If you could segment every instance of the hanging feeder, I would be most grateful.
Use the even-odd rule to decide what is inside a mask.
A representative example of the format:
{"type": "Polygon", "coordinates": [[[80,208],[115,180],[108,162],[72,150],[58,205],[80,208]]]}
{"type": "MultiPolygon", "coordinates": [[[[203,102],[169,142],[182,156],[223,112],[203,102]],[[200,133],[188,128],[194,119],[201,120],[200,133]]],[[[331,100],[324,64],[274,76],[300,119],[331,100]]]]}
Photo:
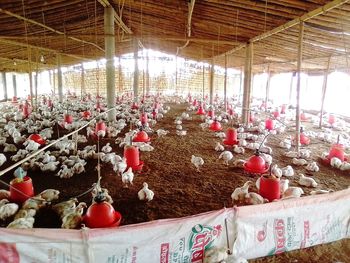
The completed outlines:
{"type": "Polygon", "coordinates": [[[194,99],[192,103],[192,106],[196,107],[198,104],[198,103],[197,99],[194,99]]]}
{"type": "Polygon", "coordinates": [[[140,116],[140,120],[142,125],[145,125],[148,121],[148,117],[146,112],[142,112],[140,116]]]}
{"type": "Polygon", "coordinates": [[[87,110],[83,112],[82,113],[82,117],[85,119],[89,119],[91,116],[91,112],[87,110]]]}
{"type": "Polygon", "coordinates": [[[13,96],[12,98],[12,102],[13,104],[17,104],[18,103],[18,99],[17,96],[13,96]]]}
{"type": "Polygon", "coordinates": [[[152,112],[152,117],[155,121],[157,117],[157,109],[153,109],[152,112]]]}
{"type": "Polygon", "coordinates": [[[131,167],[133,171],[138,171],[142,170],[142,169],[144,162],[139,159],[139,150],[137,147],[130,145],[129,145],[124,148],[124,157],[126,160],[127,165],[127,169],[131,167]]]}
{"type": "Polygon", "coordinates": [[[249,123],[254,123],[255,119],[255,118],[254,114],[250,113],[249,116],[249,123]]]}
{"type": "Polygon", "coordinates": [[[196,114],[199,115],[205,115],[205,112],[201,103],[200,106],[199,106],[196,114]]]}
{"type": "Polygon", "coordinates": [[[274,120],[273,120],[269,118],[265,120],[265,128],[270,131],[274,129],[275,124],[274,120]]]}
{"type": "Polygon", "coordinates": [[[346,156],[345,155],[345,149],[344,145],[339,143],[339,134],[338,137],[337,143],[332,145],[330,150],[329,153],[324,160],[324,161],[326,164],[330,164],[331,159],[335,157],[339,159],[343,162],[348,160],[346,156]]]}
{"type": "Polygon", "coordinates": [[[50,109],[51,108],[53,107],[53,103],[51,99],[48,99],[47,101],[47,105],[50,109]]]}
{"type": "Polygon", "coordinates": [[[83,221],[87,227],[92,228],[101,228],[116,227],[120,225],[122,217],[120,213],[114,209],[112,205],[105,201],[105,196],[100,192],[94,199],[94,204],[90,205],[84,217],[83,216],[83,221]]]}
{"type": "Polygon", "coordinates": [[[207,116],[211,118],[214,118],[215,114],[214,110],[211,108],[210,108],[207,113],[207,116]]]}
{"type": "Polygon", "coordinates": [[[274,118],[279,118],[280,117],[280,113],[277,108],[273,113],[274,118]]]}
{"type": "Polygon", "coordinates": [[[98,110],[102,110],[102,106],[99,100],[97,100],[95,105],[95,109],[98,110]]]}
{"type": "Polygon", "coordinates": [[[259,194],[264,198],[268,199],[271,203],[273,200],[280,199],[280,182],[279,178],[275,178],[274,176],[264,175],[260,177],[260,183],[259,194]]]}
{"type": "Polygon", "coordinates": [[[131,109],[135,110],[139,109],[139,107],[137,103],[138,102],[133,102],[131,108],[131,109]]]}
{"type": "Polygon", "coordinates": [[[27,118],[31,113],[31,107],[29,103],[27,102],[29,101],[25,101],[23,107],[22,106],[22,111],[24,118],[27,118]]]}
{"type": "Polygon", "coordinates": [[[300,121],[308,121],[309,120],[306,116],[304,112],[303,111],[300,115],[300,121]]]}
{"type": "Polygon", "coordinates": [[[287,105],[285,104],[284,103],[281,107],[281,109],[280,113],[282,114],[286,114],[286,109],[287,105]]]}
{"type": "Polygon", "coordinates": [[[216,131],[215,132],[223,130],[222,129],[222,127],[220,122],[219,122],[215,119],[210,126],[210,128],[208,128],[212,131],[216,131]]]}
{"type": "Polygon", "coordinates": [[[332,114],[331,113],[328,117],[328,122],[332,127],[334,123],[335,123],[336,119],[334,115],[332,114]]]}
{"type": "Polygon", "coordinates": [[[101,120],[97,122],[95,128],[95,135],[98,136],[104,137],[106,133],[106,129],[107,129],[105,122],[104,122],[101,120]]]}
{"type": "Polygon", "coordinates": [[[135,142],[145,142],[145,143],[150,141],[150,139],[148,135],[145,131],[142,130],[142,127],[139,132],[135,135],[132,141],[135,142]]]}
{"type": "Polygon", "coordinates": [[[303,127],[301,127],[300,130],[300,144],[303,145],[309,145],[310,143],[310,138],[305,135],[303,131],[303,127]]]}
{"type": "Polygon", "coordinates": [[[34,190],[32,180],[30,177],[26,176],[27,171],[25,171],[20,167],[15,170],[14,174],[16,178],[10,181],[10,201],[13,202],[21,204],[31,197],[34,196],[34,190]]]}
{"type": "Polygon", "coordinates": [[[257,149],[254,155],[249,158],[244,164],[243,167],[246,172],[254,174],[263,174],[267,172],[269,168],[269,166],[261,156],[259,150],[257,149]]]}
{"type": "Polygon", "coordinates": [[[64,122],[69,124],[73,123],[73,116],[69,114],[64,114],[64,122]]]}
{"type": "Polygon", "coordinates": [[[41,145],[47,144],[46,143],[46,141],[39,135],[41,134],[32,134],[27,138],[29,139],[41,145]]]}
{"type": "Polygon", "coordinates": [[[223,141],[224,144],[227,145],[232,146],[238,144],[237,136],[237,132],[236,129],[232,128],[228,128],[226,132],[226,136],[224,140],[223,141]]]}

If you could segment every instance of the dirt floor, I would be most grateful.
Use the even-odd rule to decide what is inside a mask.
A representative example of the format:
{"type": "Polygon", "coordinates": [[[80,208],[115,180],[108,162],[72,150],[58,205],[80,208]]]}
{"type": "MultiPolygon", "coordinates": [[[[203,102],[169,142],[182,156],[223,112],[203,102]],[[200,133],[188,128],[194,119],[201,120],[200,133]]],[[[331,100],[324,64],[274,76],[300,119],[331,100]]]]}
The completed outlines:
{"type": "MultiPolygon", "coordinates": [[[[183,129],[187,131],[187,136],[181,137],[177,136],[174,121],[175,117],[180,115],[185,109],[185,105],[170,104],[171,109],[163,120],[158,122],[154,129],[162,128],[170,131],[169,135],[158,139],[156,134],[151,135],[151,140],[154,151],[141,153],[141,158],[145,163],[143,171],[135,176],[133,186],[129,188],[123,188],[121,177],[116,176],[110,164],[102,164],[102,186],[107,188],[114,201],[113,207],[123,215],[122,225],[133,224],[159,219],[181,217],[232,206],[231,194],[234,189],[246,182],[249,176],[240,169],[224,165],[222,161],[218,159],[219,154],[214,149],[215,143],[222,140],[214,137],[214,133],[210,131],[203,131],[198,124],[202,122],[198,116],[194,115],[194,119],[190,121],[183,121],[183,129]],[[155,194],[154,201],[146,203],[140,202],[137,197],[137,193],[142,187],[142,182],[147,182],[155,194]],[[191,162],[191,154],[203,157],[205,163],[199,174],[191,162]]],[[[27,173],[33,180],[36,193],[48,188],[54,188],[60,190],[60,200],[66,200],[71,197],[77,196],[89,189],[97,179],[96,160],[91,160],[86,167],[86,173],[75,175],[70,179],[61,179],[52,173],[32,172],[27,173]]],[[[350,262],[350,240],[344,240],[329,244],[255,260],[250,262],[350,262]]],[[[314,176],[322,189],[342,190],[350,186],[350,177],[347,173],[332,169],[320,163],[320,172],[313,174],[307,173],[304,168],[299,168],[295,171],[314,176]]],[[[42,211],[36,216],[35,227],[43,227],[56,228],[60,227],[60,218],[53,212],[48,209],[42,211]]],[[[282,156],[284,149],[277,147],[280,139],[286,137],[286,134],[269,136],[267,145],[273,147],[274,151],[273,155],[274,161],[281,167],[288,165],[291,160],[282,156]]],[[[330,145],[314,139],[309,147],[313,153],[312,159],[317,160],[323,151],[328,151],[330,145]]],[[[122,156],[123,149],[114,144],[114,139],[103,138],[100,142],[100,148],[110,141],[115,152],[122,156]]],[[[244,155],[235,155],[235,158],[246,159],[254,153],[247,149],[244,155]]],[[[91,194],[79,197],[79,201],[91,202],[91,194]]],[[[1,178],[8,183],[13,177],[11,172],[1,178]]],[[[290,185],[298,186],[296,178],[290,185]]],[[[8,162],[2,168],[9,166],[12,162],[8,162]]],[[[306,194],[311,190],[305,188],[306,194]]],[[[4,149],[0,145],[0,153],[4,149]]],[[[60,136],[65,132],[61,129],[60,136]]],[[[90,143],[97,143],[90,139],[90,143]]],[[[255,181],[257,177],[250,179],[255,181]]],[[[222,127],[227,128],[228,124],[222,127]]]]}

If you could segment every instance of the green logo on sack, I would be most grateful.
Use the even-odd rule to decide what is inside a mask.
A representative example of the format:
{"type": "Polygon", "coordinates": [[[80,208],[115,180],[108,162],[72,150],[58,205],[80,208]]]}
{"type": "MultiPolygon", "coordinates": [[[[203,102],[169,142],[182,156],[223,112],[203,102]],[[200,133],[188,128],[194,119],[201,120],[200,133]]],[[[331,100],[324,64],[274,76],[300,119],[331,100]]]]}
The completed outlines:
{"type": "Polygon", "coordinates": [[[189,239],[189,250],[191,253],[191,261],[189,262],[201,262],[204,258],[204,251],[212,246],[214,240],[218,238],[220,235],[222,231],[222,227],[223,226],[219,225],[213,227],[209,226],[204,226],[200,224],[196,224],[192,229],[192,232],[189,239]]]}

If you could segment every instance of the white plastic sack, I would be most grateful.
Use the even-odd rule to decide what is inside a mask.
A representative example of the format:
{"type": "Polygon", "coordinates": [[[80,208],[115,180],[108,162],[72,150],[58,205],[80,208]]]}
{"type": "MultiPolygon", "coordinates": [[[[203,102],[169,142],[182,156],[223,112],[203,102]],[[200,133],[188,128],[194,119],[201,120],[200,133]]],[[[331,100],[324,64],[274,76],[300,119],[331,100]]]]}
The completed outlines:
{"type": "Polygon", "coordinates": [[[237,207],[235,217],[237,238],[234,244],[233,250],[235,255],[245,258],[250,259],[267,256],[293,250],[331,242],[350,237],[350,189],[345,190],[333,193],[286,200],[257,206],[237,207]]]}

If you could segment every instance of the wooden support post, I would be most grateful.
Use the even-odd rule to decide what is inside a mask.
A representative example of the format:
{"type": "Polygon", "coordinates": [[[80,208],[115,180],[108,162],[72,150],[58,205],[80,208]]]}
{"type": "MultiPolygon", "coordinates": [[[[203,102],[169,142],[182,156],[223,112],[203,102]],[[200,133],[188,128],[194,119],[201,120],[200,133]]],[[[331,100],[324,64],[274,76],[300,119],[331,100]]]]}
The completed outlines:
{"type": "Polygon", "coordinates": [[[320,113],[319,128],[323,127],[322,126],[322,122],[324,109],[324,104],[327,88],[327,84],[328,78],[330,67],[330,62],[331,58],[330,56],[327,62],[327,68],[325,72],[323,83],[322,93],[321,108],[320,113]]]}
{"type": "Polygon", "coordinates": [[[177,56],[175,56],[175,93],[178,94],[178,69],[177,60],[177,56]]]}
{"type": "Polygon", "coordinates": [[[121,56],[119,56],[118,61],[118,83],[119,89],[118,87],[119,93],[122,93],[123,89],[123,76],[121,62],[121,56]]]}
{"type": "Polygon", "coordinates": [[[289,103],[287,104],[291,105],[292,101],[292,97],[293,85],[294,76],[296,75],[296,72],[292,72],[291,80],[290,83],[289,98],[289,103]]]}
{"type": "Polygon", "coordinates": [[[1,76],[2,75],[3,90],[4,100],[6,101],[8,100],[7,89],[6,73],[7,72],[2,72],[1,76]]]}
{"type": "Polygon", "coordinates": [[[224,81],[224,107],[226,113],[227,111],[227,55],[225,55],[225,66],[224,81]]]}
{"type": "Polygon", "coordinates": [[[13,93],[14,97],[17,97],[17,85],[16,76],[15,72],[12,76],[13,88],[13,93]]]}
{"type": "Polygon", "coordinates": [[[147,49],[146,56],[146,95],[148,96],[150,93],[150,82],[149,67],[149,54],[147,49]]]}
{"type": "Polygon", "coordinates": [[[85,92],[85,73],[83,63],[81,63],[81,98],[82,98],[85,92]]]}
{"type": "Polygon", "coordinates": [[[49,75],[49,83],[51,91],[52,93],[52,70],[50,70],[48,71],[49,75]]]}
{"type": "Polygon", "coordinates": [[[62,78],[61,61],[61,54],[57,54],[57,80],[58,92],[59,102],[62,103],[63,101],[63,87],[62,78]]]}
{"type": "Polygon", "coordinates": [[[35,111],[37,111],[38,107],[38,77],[39,69],[38,71],[39,55],[39,50],[37,50],[36,55],[36,64],[35,77],[34,81],[35,89],[35,111]]]}
{"type": "Polygon", "coordinates": [[[265,112],[267,112],[267,108],[270,92],[270,79],[271,75],[270,70],[270,64],[268,64],[267,78],[266,85],[265,103],[265,112]]]}
{"type": "Polygon", "coordinates": [[[240,70],[239,81],[239,89],[238,98],[238,102],[240,102],[241,98],[242,89],[242,85],[243,75],[244,67],[240,70]]]}
{"type": "Polygon", "coordinates": [[[205,66],[203,61],[202,66],[203,66],[202,73],[202,99],[204,103],[205,95],[205,66]]]}
{"type": "Polygon", "coordinates": [[[52,73],[53,81],[53,94],[55,98],[56,95],[56,83],[55,70],[52,70],[53,74],[52,73]]]}
{"type": "Polygon", "coordinates": [[[133,84],[134,98],[134,102],[137,102],[138,100],[138,95],[139,81],[139,77],[138,60],[138,42],[136,38],[134,40],[134,80],[133,84]]]}
{"type": "Polygon", "coordinates": [[[145,71],[143,68],[142,75],[143,78],[142,79],[142,89],[143,99],[145,96],[145,71]]]}
{"type": "Polygon", "coordinates": [[[301,78],[301,67],[302,61],[303,45],[304,27],[304,23],[302,20],[299,25],[299,35],[298,48],[297,69],[297,80],[296,101],[296,150],[299,154],[300,146],[300,98],[301,78]]]}
{"type": "MultiPolygon", "coordinates": [[[[107,105],[108,109],[115,108],[115,68],[114,64],[115,48],[115,40],[114,17],[114,10],[112,6],[104,7],[104,30],[106,35],[105,38],[105,47],[106,69],[106,77],[107,105]]],[[[116,111],[112,110],[108,112],[108,121],[116,121],[116,111]]]]}
{"type": "Polygon", "coordinates": [[[214,85],[214,59],[212,59],[211,64],[210,79],[210,95],[209,93],[210,99],[210,105],[213,105],[213,101],[214,85]]]}
{"type": "Polygon", "coordinates": [[[252,66],[253,52],[253,43],[249,43],[246,47],[246,54],[244,72],[244,88],[243,93],[242,114],[242,121],[244,124],[248,124],[249,120],[250,105],[251,91],[252,66]]]}
{"type": "Polygon", "coordinates": [[[31,59],[32,61],[31,54],[31,48],[29,47],[27,48],[28,56],[28,66],[29,80],[30,96],[31,105],[33,108],[33,85],[31,64],[31,59]]]}

